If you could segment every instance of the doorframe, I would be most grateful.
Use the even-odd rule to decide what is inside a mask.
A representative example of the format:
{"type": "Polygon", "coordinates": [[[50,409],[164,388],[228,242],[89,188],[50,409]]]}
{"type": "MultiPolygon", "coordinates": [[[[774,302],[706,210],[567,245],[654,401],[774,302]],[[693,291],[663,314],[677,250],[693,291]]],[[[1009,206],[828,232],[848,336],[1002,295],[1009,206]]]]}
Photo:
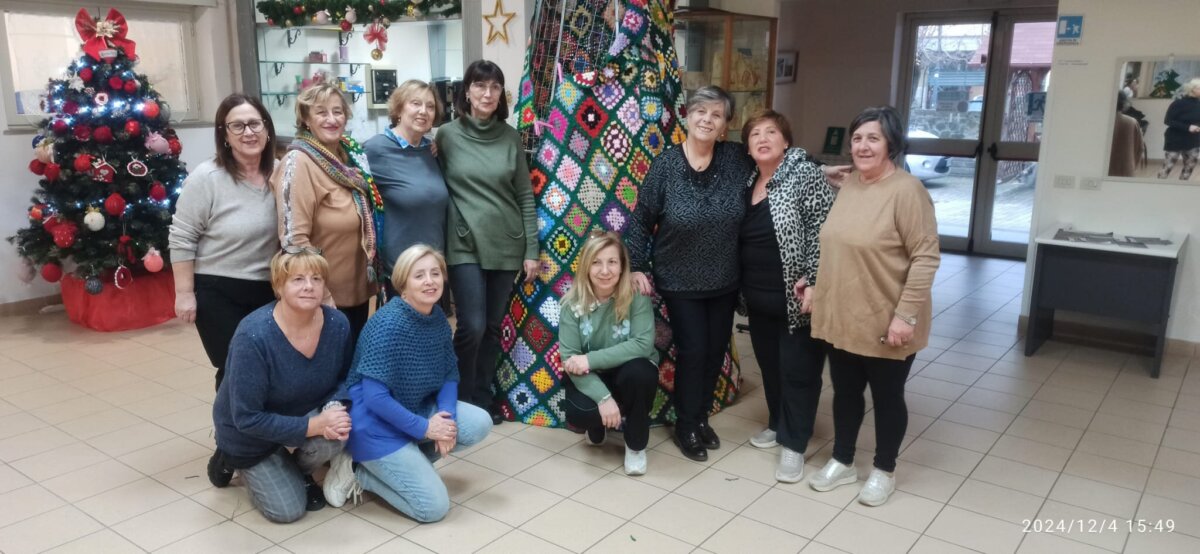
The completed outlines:
{"type": "MultiPolygon", "coordinates": [[[[1014,152],[1009,156],[1018,160],[1028,159],[1028,144],[1002,143],[997,140],[1003,116],[1008,54],[1011,50],[1011,35],[1008,28],[1001,28],[1006,24],[1027,21],[1055,20],[1057,11],[1052,7],[952,11],[948,12],[914,12],[904,14],[900,37],[901,45],[896,66],[899,75],[895,82],[898,89],[893,95],[903,112],[905,128],[907,132],[909,111],[913,97],[913,64],[916,48],[916,30],[923,25],[979,24],[990,26],[988,54],[984,86],[984,101],[981,113],[980,136],[976,139],[910,139],[907,154],[935,155],[974,158],[976,168],[972,188],[967,237],[938,235],[944,250],[1024,259],[1027,253],[1027,244],[1005,243],[990,240],[989,234],[995,193],[994,179],[998,162],[985,160],[987,144],[996,144],[1002,154],[1019,148],[1020,152],[1014,152]],[[1003,51],[1004,73],[997,79],[1000,64],[995,63],[997,51],[1003,51]],[[980,209],[983,202],[988,202],[988,210],[980,209]],[[991,181],[981,179],[989,173],[991,181]]],[[[1037,148],[1031,160],[1037,160],[1037,148]]]]}

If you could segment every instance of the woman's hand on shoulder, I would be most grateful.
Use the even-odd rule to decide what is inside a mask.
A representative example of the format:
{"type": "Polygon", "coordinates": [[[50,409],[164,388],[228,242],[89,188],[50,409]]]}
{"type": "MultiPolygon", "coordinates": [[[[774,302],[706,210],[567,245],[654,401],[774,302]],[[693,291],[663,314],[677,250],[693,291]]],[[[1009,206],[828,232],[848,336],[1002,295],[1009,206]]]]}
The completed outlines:
{"type": "Polygon", "coordinates": [[[653,296],[653,288],[647,275],[643,272],[631,272],[631,281],[634,289],[640,294],[648,297],[653,296]]]}
{"type": "Polygon", "coordinates": [[[825,165],[820,167],[827,180],[837,186],[840,186],[845,177],[849,175],[853,168],[851,165],[840,165],[836,166],[830,165],[825,165]]]}

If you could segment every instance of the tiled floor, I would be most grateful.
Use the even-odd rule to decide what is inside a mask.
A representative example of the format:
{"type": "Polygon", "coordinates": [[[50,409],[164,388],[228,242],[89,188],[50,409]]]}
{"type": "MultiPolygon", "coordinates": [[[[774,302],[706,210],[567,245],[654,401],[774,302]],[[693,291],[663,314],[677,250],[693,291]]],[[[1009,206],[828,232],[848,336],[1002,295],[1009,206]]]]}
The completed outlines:
{"type": "MultiPolygon", "coordinates": [[[[468,552],[853,552],[1200,552],[1200,359],[1169,358],[1160,380],[1148,378],[1145,358],[1051,342],[1032,358],[1022,356],[1016,332],[1023,264],[947,255],[937,278],[935,334],[931,347],[921,353],[908,388],[910,423],[898,471],[898,493],[882,508],[867,508],[854,502],[855,487],[817,494],[804,484],[782,485],[772,479],[777,452],[753,449],[745,441],[762,427],[766,412],[748,336],[738,334],[745,379],[743,399],[712,420],[725,445],[704,465],[681,458],[663,429],[654,429],[647,476],[629,479],[621,472],[622,448],[619,437],[600,449],[585,447],[573,433],[504,423],[481,446],[439,466],[455,503],[445,522],[418,526],[376,501],[342,510],[327,508],[290,525],[269,524],[250,507],[243,487],[210,488],[203,469],[212,446],[210,412],[212,374],[192,327],[173,323],[138,332],[99,335],[70,325],[61,313],[0,320],[0,552],[59,552],[468,552]],[[1075,522],[1071,533],[1023,533],[1023,519],[1075,522]],[[1127,532],[1130,519],[1173,519],[1173,533],[1127,532]],[[1079,532],[1080,520],[1117,521],[1118,530],[1079,532]]],[[[824,392],[809,469],[819,468],[831,454],[830,390],[824,392]]],[[[870,416],[860,440],[859,466],[866,472],[874,443],[870,416]]]]}

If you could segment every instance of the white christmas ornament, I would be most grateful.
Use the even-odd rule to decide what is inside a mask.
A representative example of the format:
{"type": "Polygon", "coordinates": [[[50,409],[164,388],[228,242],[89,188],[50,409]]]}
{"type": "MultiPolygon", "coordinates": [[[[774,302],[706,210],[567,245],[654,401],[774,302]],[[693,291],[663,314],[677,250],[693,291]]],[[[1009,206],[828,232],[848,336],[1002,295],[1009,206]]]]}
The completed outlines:
{"type": "Polygon", "coordinates": [[[85,216],[83,220],[85,226],[92,231],[100,231],[105,225],[105,217],[97,210],[90,210],[85,216]]]}

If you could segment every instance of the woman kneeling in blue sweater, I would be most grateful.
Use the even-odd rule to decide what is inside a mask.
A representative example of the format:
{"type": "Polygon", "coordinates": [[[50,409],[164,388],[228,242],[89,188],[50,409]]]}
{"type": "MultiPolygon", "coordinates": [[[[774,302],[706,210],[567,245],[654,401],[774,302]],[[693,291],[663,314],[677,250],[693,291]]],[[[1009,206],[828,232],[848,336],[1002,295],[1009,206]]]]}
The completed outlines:
{"type": "Polygon", "coordinates": [[[431,463],[441,457],[484,440],[493,423],[486,410],[456,400],[459,377],[450,326],[438,303],[443,293],[446,270],[444,257],[429,246],[418,244],[401,253],[392,272],[392,283],[399,296],[377,311],[366,325],[359,340],[347,382],[352,402],[351,414],[354,424],[347,447],[358,467],[353,470],[350,457],[343,454],[334,459],[323,487],[329,504],[340,507],[351,494],[363,490],[371,491],[405,514],[420,522],[435,522],[445,517],[450,504],[447,490],[431,463]]]}

